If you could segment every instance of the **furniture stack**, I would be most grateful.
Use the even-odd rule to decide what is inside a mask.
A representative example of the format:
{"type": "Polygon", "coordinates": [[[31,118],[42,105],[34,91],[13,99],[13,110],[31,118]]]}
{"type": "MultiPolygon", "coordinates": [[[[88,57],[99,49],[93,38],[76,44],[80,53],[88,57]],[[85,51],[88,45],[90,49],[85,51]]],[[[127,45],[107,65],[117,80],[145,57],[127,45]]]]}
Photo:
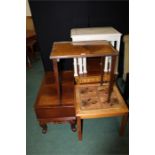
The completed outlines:
{"type": "Polygon", "coordinates": [[[107,117],[124,116],[121,125],[121,134],[123,135],[125,126],[127,122],[128,116],[128,109],[118,89],[115,84],[115,75],[117,72],[116,68],[117,64],[118,51],[120,44],[120,33],[113,28],[92,28],[92,31],[87,29],[72,29],[71,32],[72,42],[54,42],[53,45],[50,56],[50,58],[53,64],[53,72],[46,73],[43,81],[36,101],[35,108],[36,114],[39,121],[40,125],[43,129],[44,134],[47,130],[47,123],[57,123],[70,122],[72,130],[76,131],[75,125],[77,121],[78,136],[79,140],[82,140],[82,123],[84,119],[100,118],[107,117]],[[62,59],[72,59],[73,61],[74,71],[61,71],[59,67],[62,59]],[[103,36],[105,35],[100,35],[101,32],[106,34],[104,39],[103,36]],[[97,35],[93,34],[98,31],[97,35]],[[98,66],[94,66],[95,62],[98,66]],[[114,33],[113,38],[111,33],[114,33]],[[84,32],[84,35],[80,34],[84,32]]]}

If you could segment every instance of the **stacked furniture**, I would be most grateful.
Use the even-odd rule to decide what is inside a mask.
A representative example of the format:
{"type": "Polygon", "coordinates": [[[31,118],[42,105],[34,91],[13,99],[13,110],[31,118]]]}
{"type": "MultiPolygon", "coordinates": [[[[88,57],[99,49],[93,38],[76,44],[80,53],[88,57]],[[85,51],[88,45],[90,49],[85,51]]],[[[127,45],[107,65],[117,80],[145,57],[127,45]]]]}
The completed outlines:
{"type": "MultiPolygon", "coordinates": [[[[120,132],[122,136],[128,119],[128,109],[124,101],[115,84],[115,78],[116,68],[117,62],[118,50],[114,48],[111,42],[100,40],[95,41],[87,40],[86,41],[60,42],[54,42],[50,56],[53,64],[53,71],[46,74],[41,86],[36,102],[35,107],[36,114],[39,121],[40,125],[43,129],[44,134],[47,130],[47,123],[57,123],[70,122],[72,130],[76,131],[75,125],[77,120],[78,137],[82,141],[82,123],[84,119],[100,118],[107,117],[123,116],[120,132]],[[62,59],[72,59],[73,61],[74,71],[61,71],[59,67],[62,59]],[[91,60],[89,64],[88,58],[91,60]]],[[[114,30],[111,27],[110,30],[114,30]]]]}

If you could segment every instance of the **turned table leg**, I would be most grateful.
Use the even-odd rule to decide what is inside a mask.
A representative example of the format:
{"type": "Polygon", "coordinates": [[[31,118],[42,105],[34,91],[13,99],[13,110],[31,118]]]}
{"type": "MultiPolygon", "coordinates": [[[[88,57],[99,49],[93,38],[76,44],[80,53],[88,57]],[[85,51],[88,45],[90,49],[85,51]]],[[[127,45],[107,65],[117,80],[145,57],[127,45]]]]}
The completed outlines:
{"type": "Polygon", "coordinates": [[[125,127],[126,127],[128,120],[128,115],[124,115],[122,118],[120,129],[120,136],[123,136],[125,131],[125,127]]]}
{"type": "Polygon", "coordinates": [[[72,120],[70,121],[69,121],[71,128],[72,131],[75,132],[76,132],[76,120],[72,120]]]}
{"type": "Polygon", "coordinates": [[[77,126],[78,134],[78,138],[81,142],[82,138],[83,125],[83,119],[82,121],[80,117],[77,117],[77,126]]]}
{"type": "Polygon", "coordinates": [[[42,128],[42,132],[44,135],[47,131],[47,124],[40,124],[40,125],[42,128]]]}

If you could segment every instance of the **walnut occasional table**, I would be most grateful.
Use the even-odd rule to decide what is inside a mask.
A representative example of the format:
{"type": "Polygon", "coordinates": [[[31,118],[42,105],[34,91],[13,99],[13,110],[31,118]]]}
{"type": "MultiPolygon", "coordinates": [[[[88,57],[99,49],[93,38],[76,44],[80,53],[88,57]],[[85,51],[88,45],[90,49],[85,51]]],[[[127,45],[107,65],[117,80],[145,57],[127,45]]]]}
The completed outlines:
{"type": "MultiPolygon", "coordinates": [[[[68,42],[55,42],[53,45],[53,47],[50,55],[50,59],[52,59],[53,63],[53,67],[55,78],[55,82],[57,90],[57,95],[61,105],[61,80],[58,67],[58,62],[62,59],[66,59],[73,58],[71,59],[77,58],[100,57],[101,59],[101,74],[100,72],[101,78],[101,86],[103,82],[104,69],[105,59],[106,56],[111,56],[112,61],[111,62],[111,69],[109,73],[110,74],[108,96],[107,100],[110,101],[110,97],[111,95],[114,82],[114,77],[115,79],[114,72],[116,61],[116,59],[118,55],[118,51],[112,47],[112,46],[109,42],[105,41],[94,41],[92,42],[82,42],[78,43],[68,42]]],[[[79,69],[83,67],[78,67],[80,68],[79,69]]],[[[80,66],[80,62],[79,65],[80,66]]]]}

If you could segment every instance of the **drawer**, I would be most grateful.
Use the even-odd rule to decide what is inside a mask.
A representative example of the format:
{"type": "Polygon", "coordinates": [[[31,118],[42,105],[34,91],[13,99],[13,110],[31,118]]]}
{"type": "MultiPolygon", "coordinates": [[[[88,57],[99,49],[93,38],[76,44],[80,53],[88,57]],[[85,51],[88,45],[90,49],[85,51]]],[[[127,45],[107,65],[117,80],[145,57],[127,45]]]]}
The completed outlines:
{"type": "Polygon", "coordinates": [[[58,107],[42,108],[37,108],[35,109],[38,120],[39,119],[55,118],[68,117],[75,117],[75,108],[73,106],[70,106],[66,107],[58,107]]]}

